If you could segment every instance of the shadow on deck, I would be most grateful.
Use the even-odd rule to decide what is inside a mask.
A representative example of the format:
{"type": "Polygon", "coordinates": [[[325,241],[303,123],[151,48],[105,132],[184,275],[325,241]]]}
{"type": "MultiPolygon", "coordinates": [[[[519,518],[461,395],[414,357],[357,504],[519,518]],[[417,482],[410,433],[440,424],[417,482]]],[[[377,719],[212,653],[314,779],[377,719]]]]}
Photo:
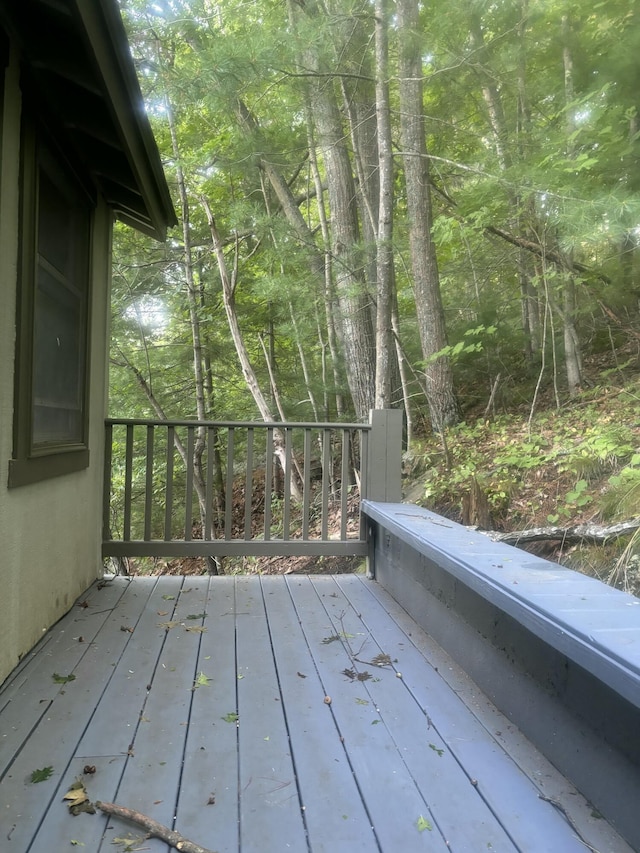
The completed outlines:
{"type": "Polygon", "coordinates": [[[84,781],[89,797],[137,809],[218,853],[401,851],[485,851],[630,853],[631,849],[584,799],[487,699],[469,678],[378,584],[359,575],[327,576],[115,578],[94,586],[23,661],[0,692],[0,849],[22,853],[56,853],[76,846],[88,853],[127,849],[124,838],[138,839],[129,849],[166,852],[167,845],[155,839],[143,840],[139,828],[100,814],[71,816],[62,798],[77,777],[84,781]],[[30,782],[31,772],[51,767],[51,775],[42,782],[30,782]]]}

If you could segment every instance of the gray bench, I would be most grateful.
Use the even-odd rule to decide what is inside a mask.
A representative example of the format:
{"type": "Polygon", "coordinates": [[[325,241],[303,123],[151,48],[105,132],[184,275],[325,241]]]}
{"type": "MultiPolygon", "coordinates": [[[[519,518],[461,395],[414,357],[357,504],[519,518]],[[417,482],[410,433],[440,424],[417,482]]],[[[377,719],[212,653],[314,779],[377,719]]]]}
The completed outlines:
{"type": "Polygon", "coordinates": [[[640,600],[590,578],[492,539],[414,505],[363,501],[363,507],[370,529],[370,570],[375,577],[437,642],[461,665],[491,699],[635,847],[640,850],[640,825],[636,818],[640,794],[640,600]]]}

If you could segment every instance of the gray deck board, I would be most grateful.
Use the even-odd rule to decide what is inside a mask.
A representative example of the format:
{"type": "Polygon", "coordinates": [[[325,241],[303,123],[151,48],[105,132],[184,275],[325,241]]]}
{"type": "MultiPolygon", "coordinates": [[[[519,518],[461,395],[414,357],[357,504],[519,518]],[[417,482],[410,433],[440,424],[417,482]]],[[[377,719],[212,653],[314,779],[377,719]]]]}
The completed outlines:
{"type": "Polygon", "coordinates": [[[238,770],[238,728],[222,719],[231,712],[236,712],[237,671],[235,641],[235,579],[230,577],[212,578],[213,590],[207,607],[206,632],[202,634],[196,671],[212,678],[210,685],[201,687],[194,691],[176,819],[177,826],[189,827],[189,833],[202,844],[207,844],[220,851],[239,851],[238,819],[239,801],[238,770]]]}
{"type": "Polygon", "coordinates": [[[257,853],[272,848],[287,850],[304,850],[306,846],[304,820],[299,800],[291,745],[288,736],[284,706],[270,642],[269,630],[260,587],[252,577],[238,578],[236,589],[237,623],[236,637],[238,670],[237,684],[239,721],[240,831],[241,849],[257,853]]]}
{"type": "MultiPolygon", "coordinates": [[[[590,848],[601,853],[632,853],[604,821],[595,820],[583,799],[492,706],[474,685],[379,586],[359,576],[290,576],[114,579],[105,589],[89,591],[87,608],[74,607],[0,689],[0,850],[19,853],[56,853],[76,846],[87,853],[123,850],[116,838],[143,836],[137,827],[98,815],[70,816],[61,798],[76,778],[83,778],[91,799],[113,800],[146,813],[218,853],[394,853],[401,851],[498,851],[502,853],[572,853],[590,848]],[[29,782],[31,771],[52,765],[52,778],[37,784],[29,782]],[[77,676],[67,684],[53,684],[52,672],[77,676]],[[388,653],[393,665],[376,667],[374,657],[388,653]],[[368,680],[350,679],[344,670],[371,674],[368,680]],[[83,775],[85,765],[95,765],[95,774],[83,775]],[[418,831],[420,816],[431,828],[418,831]]],[[[168,851],[165,843],[151,838],[139,846],[146,851],[168,851]]]]}
{"type": "Polygon", "coordinates": [[[313,853],[354,853],[377,850],[371,819],[362,801],[346,748],[329,707],[324,704],[325,690],[320,674],[311,659],[305,636],[301,631],[298,614],[290,597],[279,594],[277,581],[267,577],[262,582],[265,604],[270,624],[278,627],[272,633],[272,645],[278,669],[282,693],[286,700],[287,720],[292,742],[298,745],[295,754],[296,770],[309,838],[309,843],[313,853]]]}
{"type": "MultiPolygon", "coordinates": [[[[352,682],[342,674],[343,670],[352,668],[353,664],[341,639],[329,641],[342,635],[342,628],[332,622],[314,588],[307,579],[298,579],[289,584],[310,647],[326,693],[332,700],[328,710],[333,716],[338,734],[342,737],[368,812],[372,817],[376,838],[382,850],[409,850],[419,841],[416,825],[420,815],[434,827],[435,820],[422,794],[404,765],[402,757],[394,745],[364,682],[352,682]]],[[[448,850],[441,833],[430,830],[429,848],[436,851],[448,850]]],[[[340,609],[344,604],[336,589],[327,588],[327,595],[336,595],[335,601],[340,609]]],[[[362,632],[353,631],[353,645],[362,640],[362,632]]],[[[335,802],[335,808],[343,808],[341,803],[335,802]]]]}
{"type": "Polygon", "coordinates": [[[443,713],[438,716],[438,729],[453,749],[459,753],[460,761],[477,781],[482,792],[522,848],[536,850],[537,838],[544,838],[550,825],[555,826],[558,818],[548,821],[550,801],[561,805],[579,836],[586,838],[597,851],[616,850],[620,842],[568,780],[554,768],[540,752],[502,715],[458,665],[423,631],[415,631],[415,621],[376,584],[362,584],[349,590],[352,601],[366,607],[367,620],[381,613],[384,630],[394,632],[397,626],[409,640],[404,649],[409,664],[404,680],[427,709],[435,692],[428,671],[420,668],[420,658],[429,661],[451,690],[438,690],[438,703],[443,713]],[[378,610],[369,604],[369,595],[378,599],[378,610]],[[479,740],[485,742],[482,750],[475,747],[479,740]],[[488,759],[483,755],[483,749],[490,750],[488,759]]]}
{"type": "Polygon", "coordinates": [[[403,681],[405,659],[403,637],[397,635],[395,642],[379,644],[373,620],[367,624],[367,634],[360,640],[356,633],[362,629],[361,611],[345,605],[341,599],[331,599],[333,629],[357,636],[349,645],[359,649],[357,667],[360,672],[374,676],[363,684],[406,768],[417,788],[421,791],[442,835],[449,846],[456,850],[472,852],[481,849],[516,850],[505,831],[480,795],[473,779],[464,766],[458,763],[455,753],[441,736],[432,720],[437,714],[437,706],[432,702],[428,710],[417,703],[403,681]],[[374,660],[379,654],[386,654],[397,663],[380,668],[365,662],[374,660]],[[460,814],[465,814],[465,820],[460,822],[460,814]]]}
{"type": "MultiPolygon", "coordinates": [[[[427,716],[431,741],[438,737],[466,777],[456,785],[454,780],[444,781],[440,791],[446,792],[445,812],[447,804],[465,808],[465,828],[470,823],[467,802],[457,803],[448,792],[464,788],[464,781],[472,786],[493,813],[498,815],[506,831],[518,849],[525,849],[530,853],[547,853],[552,847],[557,832],[561,830],[566,818],[547,800],[541,799],[544,789],[540,782],[535,786],[498,743],[495,732],[511,726],[507,720],[498,721],[495,713],[491,718],[493,732],[484,727],[475,716],[469,714],[469,708],[457,692],[442,689],[443,677],[441,672],[450,672],[453,666],[436,646],[433,667],[419,666],[423,655],[413,644],[407,644],[407,634],[395,623],[377,599],[373,604],[371,586],[346,582],[342,584],[351,603],[358,611],[366,614],[363,620],[368,629],[388,648],[397,648],[398,666],[403,672],[403,683],[427,716]]],[[[566,840],[566,853],[584,851],[584,844],[577,838],[566,840]]],[[[455,808],[449,817],[455,821],[455,808]]]]}

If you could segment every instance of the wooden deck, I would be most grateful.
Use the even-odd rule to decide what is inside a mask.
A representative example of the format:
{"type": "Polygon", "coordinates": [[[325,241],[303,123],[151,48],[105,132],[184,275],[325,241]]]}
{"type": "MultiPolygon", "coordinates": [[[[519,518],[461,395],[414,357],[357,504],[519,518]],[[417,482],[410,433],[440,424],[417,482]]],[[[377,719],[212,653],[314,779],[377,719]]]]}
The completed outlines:
{"type": "Polygon", "coordinates": [[[0,691],[0,850],[21,853],[55,853],[76,848],[88,853],[122,850],[168,851],[165,843],[145,838],[137,827],[100,814],[71,816],[61,798],[79,777],[93,800],[114,801],[145,813],[218,853],[314,853],[488,851],[531,853],[633,853],[612,829],[491,704],[449,658],[378,585],[360,576],[293,576],[116,578],[91,590],[20,665],[0,691]],[[30,782],[32,771],[53,768],[48,780],[30,782]],[[75,678],[58,684],[53,676],[75,678]]]}

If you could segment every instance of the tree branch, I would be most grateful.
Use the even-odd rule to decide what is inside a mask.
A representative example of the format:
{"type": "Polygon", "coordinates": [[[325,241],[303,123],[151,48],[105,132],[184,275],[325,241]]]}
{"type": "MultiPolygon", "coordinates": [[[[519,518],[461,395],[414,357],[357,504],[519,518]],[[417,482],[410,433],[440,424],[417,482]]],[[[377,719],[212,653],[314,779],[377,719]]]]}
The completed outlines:
{"type": "Polygon", "coordinates": [[[95,806],[106,814],[118,817],[136,824],[144,828],[150,837],[156,837],[164,841],[182,853],[216,853],[184,838],[183,836],[143,814],[132,809],[112,803],[96,801],[95,806]]]}
{"type": "Polygon", "coordinates": [[[488,233],[497,236],[513,245],[544,258],[558,266],[567,270],[595,276],[607,285],[612,281],[604,274],[586,265],[574,260],[570,260],[557,250],[545,247],[535,242],[493,226],[486,226],[484,230],[488,233]]]}
{"type": "Polygon", "coordinates": [[[542,541],[560,541],[566,544],[574,544],[580,542],[603,543],[621,536],[631,534],[640,529],[640,517],[627,521],[608,526],[603,526],[591,524],[583,524],[565,528],[556,526],[552,526],[502,533],[494,531],[480,531],[494,541],[498,541],[513,545],[518,545],[525,542],[542,541]]]}

